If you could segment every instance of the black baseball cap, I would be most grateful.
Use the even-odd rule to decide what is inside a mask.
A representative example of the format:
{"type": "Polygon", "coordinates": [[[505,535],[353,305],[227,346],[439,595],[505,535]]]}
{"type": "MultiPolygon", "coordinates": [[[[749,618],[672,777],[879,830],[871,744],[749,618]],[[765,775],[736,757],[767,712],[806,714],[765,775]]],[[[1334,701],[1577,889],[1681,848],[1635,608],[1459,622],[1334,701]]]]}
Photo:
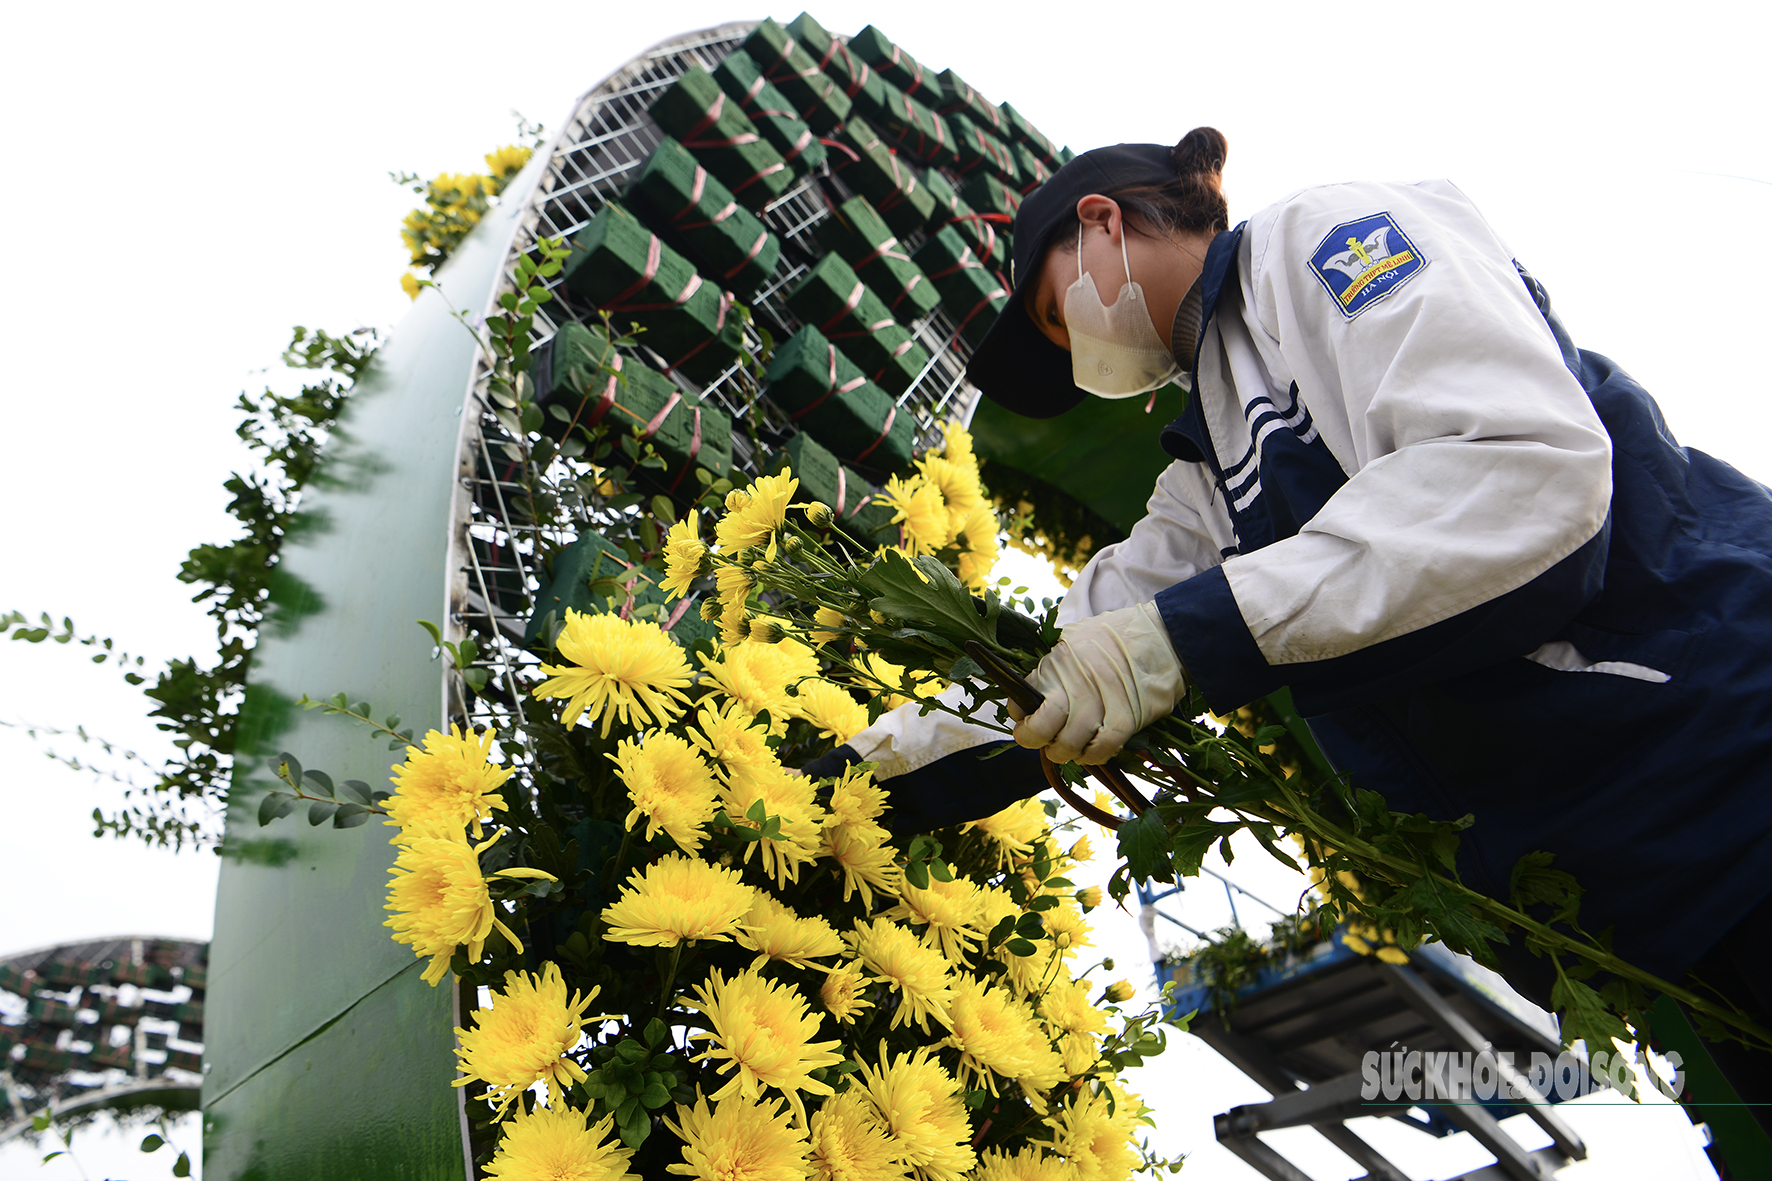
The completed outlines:
{"type": "Polygon", "coordinates": [[[1013,224],[1014,242],[1010,299],[970,359],[967,378],[997,404],[1029,418],[1051,418],[1068,411],[1089,395],[1074,384],[1070,354],[1044,336],[1027,313],[1025,298],[1035,285],[1042,259],[1058,228],[1069,219],[1081,197],[1135,184],[1163,184],[1176,178],[1168,146],[1152,144],[1119,144],[1085,152],[1064,165],[1021,203],[1013,224]]]}

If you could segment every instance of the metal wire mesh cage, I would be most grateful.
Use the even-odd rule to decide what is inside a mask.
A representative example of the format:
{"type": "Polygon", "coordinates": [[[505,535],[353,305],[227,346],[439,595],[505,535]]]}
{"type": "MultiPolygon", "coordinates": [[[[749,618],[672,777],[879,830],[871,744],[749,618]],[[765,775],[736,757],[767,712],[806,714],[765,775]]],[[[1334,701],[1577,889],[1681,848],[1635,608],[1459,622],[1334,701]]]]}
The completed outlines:
{"type": "MultiPolygon", "coordinates": [[[[522,706],[517,671],[540,661],[523,643],[544,576],[539,559],[613,511],[586,507],[600,474],[585,462],[554,455],[541,490],[526,481],[527,446],[491,398],[492,358],[482,355],[469,399],[459,453],[459,491],[452,517],[451,630],[474,639],[490,679],[470,696],[458,676],[450,678],[446,707],[451,723],[506,727],[522,706]]],[[[527,198],[493,298],[518,289],[517,264],[544,239],[570,240],[625,191],[665,136],[647,110],[660,95],[695,66],[711,71],[751,33],[756,22],[739,22],[671,38],[634,59],[585,95],[545,149],[546,168],[527,198]]],[[[753,298],[742,347],[754,363],[766,356],[765,332],[780,342],[802,327],[785,298],[825,253],[813,235],[838,204],[854,195],[841,178],[822,164],[762,208],[761,221],[781,242],[780,258],[753,298]]],[[[939,307],[904,324],[929,359],[894,405],[913,421],[918,450],[940,440],[943,420],[969,421],[978,393],[964,378],[970,348],[947,311],[939,307]]],[[[684,390],[732,415],[732,467],[747,476],[760,473],[795,430],[788,417],[757,385],[752,366],[740,357],[704,385],[670,374],[684,390]]],[[[559,274],[547,281],[553,297],[535,315],[532,347],[540,348],[568,321],[596,322],[596,310],[577,302],[559,274]]],[[[666,370],[663,359],[635,345],[634,358],[666,370]]],[[[921,231],[898,239],[903,252],[914,251],[925,237],[921,231]]]]}

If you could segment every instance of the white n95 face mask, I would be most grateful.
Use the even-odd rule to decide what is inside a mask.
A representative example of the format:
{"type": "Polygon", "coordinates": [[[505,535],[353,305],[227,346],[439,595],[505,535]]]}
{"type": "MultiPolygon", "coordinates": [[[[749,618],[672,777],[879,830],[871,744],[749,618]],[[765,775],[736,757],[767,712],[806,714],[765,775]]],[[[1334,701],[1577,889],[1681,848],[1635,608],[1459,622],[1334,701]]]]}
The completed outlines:
{"type": "Polygon", "coordinates": [[[1105,399],[1121,399],[1152,391],[1174,380],[1182,372],[1172,353],[1155,330],[1141,286],[1132,280],[1123,234],[1121,248],[1128,279],[1112,306],[1104,305],[1092,277],[1083,271],[1081,256],[1082,228],[1079,224],[1077,250],[1079,279],[1067,289],[1064,301],[1065,325],[1070,336],[1074,383],[1079,388],[1105,399]]]}

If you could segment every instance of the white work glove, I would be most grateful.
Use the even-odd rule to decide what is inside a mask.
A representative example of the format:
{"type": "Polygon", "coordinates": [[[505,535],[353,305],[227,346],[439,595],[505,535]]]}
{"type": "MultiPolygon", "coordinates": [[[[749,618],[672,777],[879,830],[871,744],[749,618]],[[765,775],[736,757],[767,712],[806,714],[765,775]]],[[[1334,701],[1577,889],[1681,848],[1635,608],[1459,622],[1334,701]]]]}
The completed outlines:
{"type": "Polygon", "coordinates": [[[1130,737],[1151,722],[1169,714],[1188,691],[1184,672],[1154,601],[1080,620],[1064,629],[1059,643],[1039,664],[1028,681],[1046,700],[1030,717],[1012,704],[1007,709],[1018,722],[1013,735],[1020,746],[1043,750],[1054,763],[1102,764],[1117,752],[1130,737]]]}

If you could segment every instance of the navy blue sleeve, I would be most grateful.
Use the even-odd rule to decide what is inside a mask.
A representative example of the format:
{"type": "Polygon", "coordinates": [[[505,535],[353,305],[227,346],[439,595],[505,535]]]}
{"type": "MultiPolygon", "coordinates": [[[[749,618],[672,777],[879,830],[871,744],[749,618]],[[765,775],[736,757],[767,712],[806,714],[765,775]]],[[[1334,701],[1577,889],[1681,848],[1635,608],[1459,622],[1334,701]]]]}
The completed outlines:
{"type": "MultiPolygon", "coordinates": [[[[889,793],[892,810],[886,819],[892,829],[899,832],[920,832],[985,818],[1020,800],[1036,795],[1047,786],[1037,751],[1022,748],[1010,741],[983,744],[949,755],[915,771],[879,782],[889,793]]],[[[803,766],[805,775],[821,778],[839,775],[859,758],[854,749],[845,744],[803,766]]]]}
{"type": "Polygon", "coordinates": [[[1227,713],[1280,688],[1289,687],[1300,714],[1309,717],[1360,705],[1535,651],[1581,611],[1602,587],[1611,529],[1611,521],[1573,553],[1530,582],[1466,612],[1421,629],[1332,659],[1275,666],[1267,663],[1249,631],[1220,566],[1159,592],[1154,599],[1182,664],[1215,713],[1227,713]]]}

